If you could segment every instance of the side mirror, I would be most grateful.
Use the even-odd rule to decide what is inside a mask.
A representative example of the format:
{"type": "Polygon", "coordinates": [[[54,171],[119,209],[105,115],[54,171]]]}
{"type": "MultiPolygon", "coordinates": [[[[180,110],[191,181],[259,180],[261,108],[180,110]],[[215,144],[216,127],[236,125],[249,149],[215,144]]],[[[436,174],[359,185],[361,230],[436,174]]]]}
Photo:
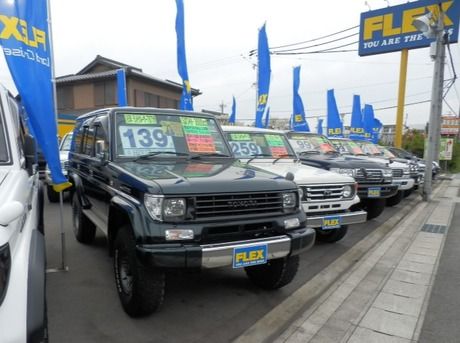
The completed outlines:
{"type": "Polygon", "coordinates": [[[37,150],[36,143],[35,139],[30,134],[25,135],[24,149],[24,153],[26,161],[26,168],[30,176],[34,173],[34,166],[38,163],[37,150]]]}
{"type": "Polygon", "coordinates": [[[20,217],[24,212],[24,207],[20,202],[16,201],[12,201],[0,207],[0,226],[7,226],[12,222],[20,217]]]}
{"type": "Polygon", "coordinates": [[[96,157],[98,157],[101,161],[105,161],[107,158],[106,154],[105,141],[101,140],[97,140],[96,143],[95,147],[95,151],[96,157]]]}

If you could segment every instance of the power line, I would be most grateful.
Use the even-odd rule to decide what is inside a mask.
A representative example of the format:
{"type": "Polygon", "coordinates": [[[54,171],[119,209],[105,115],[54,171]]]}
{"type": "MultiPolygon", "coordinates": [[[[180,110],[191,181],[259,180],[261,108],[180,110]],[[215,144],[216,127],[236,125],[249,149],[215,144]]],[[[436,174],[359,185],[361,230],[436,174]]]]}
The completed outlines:
{"type": "Polygon", "coordinates": [[[272,54],[274,54],[284,52],[289,52],[307,49],[320,46],[326,45],[352,37],[358,35],[358,33],[355,33],[353,34],[339,38],[325,42],[312,45],[308,46],[290,49],[288,49],[273,51],[272,54]]]}
{"type": "Polygon", "coordinates": [[[335,50],[340,48],[350,46],[358,43],[358,41],[354,41],[354,42],[349,43],[330,48],[315,51],[305,52],[291,52],[293,53],[285,52],[279,52],[281,53],[274,52],[271,54],[276,55],[301,55],[319,53],[329,53],[348,52],[352,52],[357,51],[357,49],[349,50],[350,49],[342,50],[335,50]]]}

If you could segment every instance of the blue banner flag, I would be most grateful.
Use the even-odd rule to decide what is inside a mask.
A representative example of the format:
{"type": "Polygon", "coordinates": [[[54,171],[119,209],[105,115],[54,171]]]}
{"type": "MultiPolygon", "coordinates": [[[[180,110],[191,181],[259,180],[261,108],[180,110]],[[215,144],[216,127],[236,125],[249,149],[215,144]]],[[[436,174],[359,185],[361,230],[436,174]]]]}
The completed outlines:
{"type": "Polygon", "coordinates": [[[257,92],[258,96],[257,101],[257,105],[255,122],[255,126],[259,128],[263,128],[264,124],[262,121],[264,115],[268,100],[270,81],[271,70],[270,63],[270,55],[267,36],[266,32],[265,23],[259,31],[258,40],[258,79],[257,92]]]}
{"type": "Polygon", "coordinates": [[[52,82],[52,71],[51,44],[48,26],[48,9],[46,0],[17,0],[13,1],[4,1],[0,2],[1,27],[0,44],[2,45],[5,58],[24,107],[28,116],[28,120],[37,141],[42,150],[50,170],[55,191],[61,191],[71,185],[62,173],[59,156],[54,96],[54,90],[52,82]]]}
{"type": "Polygon", "coordinates": [[[184,7],[183,0],[176,0],[177,9],[176,24],[177,46],[177,60],[178,70],[179,74],[182,79],[183,85],[182,95],[180,101],[180,109],[182,110],[193,111],[192,95],[191,91],[191,87],[188,74],[186,58],[185,42],[184,15],[184,7]]]}
{"type": "Polygon", "coordinates": [[[322,118],[318,119],[317,132],[317,133],[322,135],[323,133],[323,120],[322,118]]]}
{"type": "Polygon", "coordinates": [[[309,132],[310,130],[307,122],[305,117],[305,113],[303,103],[298,91],[300,83],[300,66],[298,66],[293,68],[293,129],[294,131],[298,131],[309,132]]]}
{"type": "Polygon", "coordinates": [[[364,133],[363,120],[362,116],[361,107],[360,96],[358,95],[354,95],[353,98],[353,105],[350,130],[349,138],[352,139],[364,139],[364,133]]]}
{"type": "Polygon", "coordinates": [[[228,121],[228,122],[232,124],[235,124],[236,118],[236,101],[234,96],[233,95],[232,104],[231,114],[228,121]]]}
{"type": "Polygon", "coordinates": [[[383,124],[376,118],[374,118],[373,132],[372,137],[372,142],[376,144],[379,142],[381,134],[381,130],[383,126],[383,124]]]}
{"type": "Polygon", "coordinates": [[[371,141],[372,140],[374,124],[374,111],[372,105],[365,104],[363,117],[364,124],[363,122],[364,130],[364,138],[369,141],[371,141]]]}
{"type": "Polygon", "coordinates": [[[117,71],[117,88],[118,102],[118,106],[127,106],[128,104],[127,100],[126,79],[126,73],[124,69],[120,69],[118,70],[117,71]]]}
{"type": "Polygon", "coordinates": [[[270,107],[267,107],[266,115],[265,116],[265,120],[264,127],[267,128],[269,127],[270,115],[270,107]]]}
{"type": "Polygon", "coordinates": [[[339,113],[334,94],[334,89],[327,90],[327,137],[343,137],[343,124],[340,118],[339,113]]]}

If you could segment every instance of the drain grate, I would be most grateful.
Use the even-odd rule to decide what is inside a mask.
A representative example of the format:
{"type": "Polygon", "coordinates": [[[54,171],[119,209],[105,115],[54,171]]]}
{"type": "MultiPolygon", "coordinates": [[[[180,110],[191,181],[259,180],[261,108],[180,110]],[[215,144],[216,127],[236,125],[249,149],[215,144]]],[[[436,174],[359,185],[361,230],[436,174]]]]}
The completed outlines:
{"type": "Polygon", "coordinates": [[[446,225],[440,225],[428,224],[424,224],[424,225],[421,230],[421,231],[425,232],[434,233],[445,234],[447,227],[446,225]]]}

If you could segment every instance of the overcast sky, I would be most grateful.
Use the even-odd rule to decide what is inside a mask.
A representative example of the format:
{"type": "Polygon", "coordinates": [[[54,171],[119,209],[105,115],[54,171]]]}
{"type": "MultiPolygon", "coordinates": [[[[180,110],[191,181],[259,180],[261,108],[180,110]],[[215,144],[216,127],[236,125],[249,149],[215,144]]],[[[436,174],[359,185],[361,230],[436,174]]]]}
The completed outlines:
{"type": "MultiPolygon", "coordinates": [[[[219,106],[223,101],[226,113],[230,111],[232,95],[237,99],[237,120],[254,118],[256,74],[252,64],[257,60],[248,56],[249,51],[257,47],[258,30],[266,21],[269,46],[277,46],[316,38],[359,24],[360,13],[369,9],[364,0],[340,0],[318,1],[294,0],[184,0],[187,63],[191,85],[203,93],[194,100],[195,109],[221,110],[219,106]]],[[[141,68],[147,73],[157,77],[181,82],[176,68],[175,0],[51,0],[56,76],[73,74],[99,55],[141,68]]],[[[396,105],[400,52],[360,58],[356,52],[343,53],[290,56],[271,56],[272,74],[269,98],[272,118],[288,118],[292,111],[292,67],[302,65],[300,91],[308,117],[326,114],[326,89],[334,88],[340,112],[351,112],[352,94],[360,94],[362,101],[373,105],[375,109],[396,105]]],[[[431,96],[433,65],[428,55],[428,49],[410,50],[406,99],[407,103],[429,100],[431,96]]],[[[429,103],[405,107],[409,124],[426,123],[429,113],[429,103]]],[[[460,105],[458,84],[447,96],[447,101],[457,114],[460,105]]],[[[386,124],[394,123],[396,109],[376,111],[376,116],[386,124]]],[[[460,74],[460,49],[458,44],[452,44],[454,64],[460,74]]],[[[0,73],[0,80],[13,89],[7,69],[3,67],[0,73]]],[[[373,10],[388,6],[385,0],[367,0],[373,10]]],[[[317,118],[309,119],[310,126],[316,127],[317,118]]],[[[389,0],[392,6],[408,1],[389,0]]],[[[450,66],[446,71],[446,79],[452,76],[450,66]]],[[[444,103],[443,114],[452,112],[444,103]]],[[[351,115],[346,115],[344,124],[349,124],[351,115]]]]}

